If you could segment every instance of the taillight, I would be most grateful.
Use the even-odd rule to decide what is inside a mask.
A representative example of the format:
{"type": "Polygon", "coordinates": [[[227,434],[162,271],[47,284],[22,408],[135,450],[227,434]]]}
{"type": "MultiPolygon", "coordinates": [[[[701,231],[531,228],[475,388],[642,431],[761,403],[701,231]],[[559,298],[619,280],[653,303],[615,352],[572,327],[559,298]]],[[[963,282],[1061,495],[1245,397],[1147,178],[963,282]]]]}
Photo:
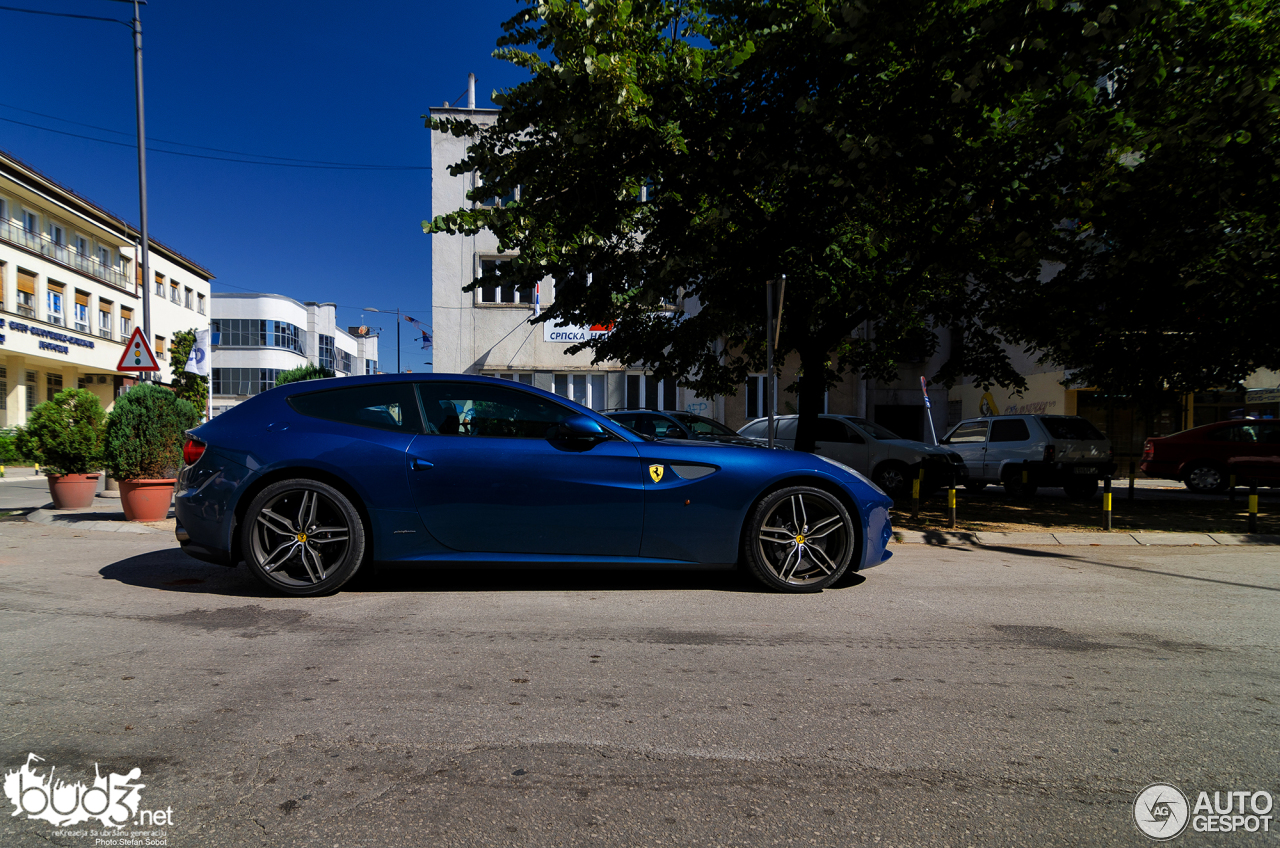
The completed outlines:
{"type": "Polygon", "coordinates": [[[202,456],[206,448],[206,444],[194,439],[188,439],[183,448],[183,457],[184,463],[188,466],[194,465],[202,456]]]}
{"type": "Polygon", "coordinates": [[[1144,444],[1142,456],[1143,461],[1154,460],[1154,443],[1152,439],[1147,439],[1144,444]]]}
{"type": "Polygon", "coordinates": [[[1056,454],[1056,449],[1054,445],[1050,444],[1044,448],[1044,462],[1054,462],[1056,454]]]}

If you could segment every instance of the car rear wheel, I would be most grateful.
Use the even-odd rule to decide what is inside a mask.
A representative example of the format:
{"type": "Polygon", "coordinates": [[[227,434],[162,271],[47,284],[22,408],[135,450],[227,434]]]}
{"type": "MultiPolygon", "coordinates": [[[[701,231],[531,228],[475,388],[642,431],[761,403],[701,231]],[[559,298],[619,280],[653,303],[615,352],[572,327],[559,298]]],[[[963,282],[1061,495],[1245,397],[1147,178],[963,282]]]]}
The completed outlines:
{"type": "Polygon", "coordinates": [[[1200,462],[1191,466],[1186,472],[1184,481],[1188,489],[1195,493],[1206,494],[1225,492],[1229,486],[1229,480],[1222,466],[1211,462],[1200,462]]]}
{"type": "Polygon", "coordinates": [[[783,592],[813,592],[829,587],[840,579],[849,567],[856,549],[857,537],[854,521],[846,507],[832,494],[817,488],[797,486],[772,492],[757,504],[747,523],[743,547],[748,568],[766,587],[783,592]]]}
{"type": "Polygon", "coordinates": [[[1028,483],[1023,483],[1021,469],[1016,467],[1006,471],[1002,480],[1002,484],[1007,494],[1016,498],[1030,498],[1034,496],[1039,486],[1028,476],[1028,483]]]}
{"type": "Polygon", "coordinates": [[[320,595],[334,592],[349,580],[359,568],[365,553],[365,532],[360,516],[348,498],[331,486],[311,479],[290,479],[269,485],[251,502],[243,524],[242,547],[247,564],[256,577],[270,588],[292,595],[320,595]]]}

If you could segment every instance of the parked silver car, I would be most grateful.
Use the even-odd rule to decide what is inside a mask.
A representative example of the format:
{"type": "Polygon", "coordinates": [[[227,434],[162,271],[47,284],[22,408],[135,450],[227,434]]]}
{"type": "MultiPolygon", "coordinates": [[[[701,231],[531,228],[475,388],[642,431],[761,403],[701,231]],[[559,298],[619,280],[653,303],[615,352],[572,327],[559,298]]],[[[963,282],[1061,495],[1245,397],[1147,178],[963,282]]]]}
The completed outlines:
{"type": "Polygon", "coordinates": [[[1098,489],[1098,479],[1115,471],[1110,442],[1091,422],[1079,416],[1031,415],[1007,415],[963,420],[945,435],[940,442],[963,457],[969,473],[966,488],[975,492],[990,484],[1001,483],[1011,495],[1030,496],[1040,487],[1062,487],[1069,498],[1090,499],[1098,489]]]}
{"type": "MultiPolygon", "coordinates": [[[[924,469],[923,495],[949,484],[953,479],[957,485],[967,482],[968,472],[960,455],[948,449],[902,438],[886,428],[854,416],[824,414],[819,416],[815,453],[842,462],[869,478],[890,497],[900,499],[910,496],[913,478],[924,469]]],[[[775,416],[775,442],[789,449],[794,449],[798,415],[775,416]]],[[[767,439],[767,417],[749,422],[738,431],[740,435],[755,439],[767,439]]]]}

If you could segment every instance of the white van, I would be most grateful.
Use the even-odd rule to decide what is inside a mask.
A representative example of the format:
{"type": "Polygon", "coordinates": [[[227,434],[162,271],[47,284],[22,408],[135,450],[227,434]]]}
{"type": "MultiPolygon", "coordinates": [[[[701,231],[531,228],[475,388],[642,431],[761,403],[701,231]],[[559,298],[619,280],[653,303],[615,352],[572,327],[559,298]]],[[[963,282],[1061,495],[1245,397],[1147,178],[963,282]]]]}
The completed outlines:
{"type": "Polygon", "coordinates": [[[1069,498],[1090,499],[1097,491],[1099,479],[1116,471],[1110,442],[1091,422],[1078,416],[1032,415],[1006,415],[963,420],[944,436],[940,443],[961,455],[968,470],[967,490],[978,491],[989,484],[1001,483],[1011,495],[1030,496],[1040,487],[1062,487],[1069,498]]]}

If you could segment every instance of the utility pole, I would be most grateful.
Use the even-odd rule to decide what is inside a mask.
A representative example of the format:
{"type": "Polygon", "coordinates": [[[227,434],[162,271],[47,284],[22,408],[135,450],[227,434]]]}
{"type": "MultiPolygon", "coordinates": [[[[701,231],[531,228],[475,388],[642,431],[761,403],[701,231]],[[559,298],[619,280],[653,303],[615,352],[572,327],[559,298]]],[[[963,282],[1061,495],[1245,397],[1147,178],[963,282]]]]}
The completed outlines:
{"type": "Polygon", "coordinates": [[[150,294],[152,281],[149,263],[149,247],[147,201],[145,123],[143,80],[142,33],[138,0],[133,0],[134,15],[131,24],[134,38],[138,163],[140,200],[140,240],[137,259],[141,278],[141,292],[143,319],[143,333],[148,347],[155,344],[151,326],[150,294]]]}

